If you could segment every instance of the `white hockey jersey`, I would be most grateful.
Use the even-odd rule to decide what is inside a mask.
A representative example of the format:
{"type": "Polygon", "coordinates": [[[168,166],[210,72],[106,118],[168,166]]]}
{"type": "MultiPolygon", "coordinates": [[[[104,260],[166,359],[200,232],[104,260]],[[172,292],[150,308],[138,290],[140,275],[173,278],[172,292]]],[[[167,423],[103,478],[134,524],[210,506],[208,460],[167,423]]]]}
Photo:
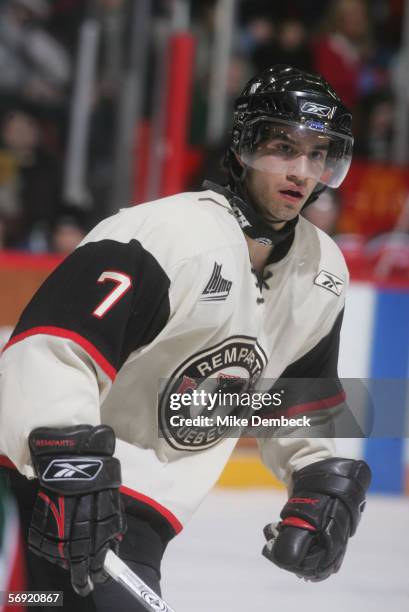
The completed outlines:
{"type": "MultiPolygon", "coordinates": [[[[170,415],[169,399],[171,392],[194,388],[198,379],[246,379],[254,384],[262,374],[263,378],[294,377],[337,377],[338,346],[348,269],[338,248],[329,237],[301,217],[292,236],[274,249],[264,282],[252,270],[246,240],[226,197],[209,189],[199,193],[186,193],[124,210],[97,225],[70,256],[49,277],[26,308],[1,358],[0,445],[3,466],[12,463],[28,478],[34,477],[27,444],[28,433],[37,426],[60,427],[82,423],[112,425],[117,437],[116,455],[122,463],[123,493],[164,525],[169,537],[178,532],[219,477],[237,441],[216,428],[168,427],[170,415]],[[157,434],[162,424],[164,434],[157,434]]],[[[259,443],[262,459],[279,478],[288,483],[293,470],[334,454],[333,443],[330,438],[260,438],[259,443]]],[[[303,410],[332,407],[343,399],[337,383],[320,396],[302,398],[303,410]]]]}

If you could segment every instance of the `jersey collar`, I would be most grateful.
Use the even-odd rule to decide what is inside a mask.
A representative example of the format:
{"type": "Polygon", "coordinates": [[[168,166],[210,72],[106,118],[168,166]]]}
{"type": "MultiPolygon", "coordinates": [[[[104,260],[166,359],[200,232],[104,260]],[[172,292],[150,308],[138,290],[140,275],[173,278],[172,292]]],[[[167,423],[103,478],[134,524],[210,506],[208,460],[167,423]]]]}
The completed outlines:
{"type": "Polygon", "coordinates": [[[220,185],[211,181],[206,180],[203,184],[204,189],[209,189],[224,196],[228,201],[243,232],[251,238],[263,244],[275,246],[274,251],[276,250],[276,246],[285,242],[289,245],[280,259],[287,253],[293,241],[295,228],[298,222],[298,216],[294,219],[287,222],[283,228],[279,230],[275,230],[265,222],[261,215],[252,207],[246,203],[244,199],[227,186],[220,185]]]}

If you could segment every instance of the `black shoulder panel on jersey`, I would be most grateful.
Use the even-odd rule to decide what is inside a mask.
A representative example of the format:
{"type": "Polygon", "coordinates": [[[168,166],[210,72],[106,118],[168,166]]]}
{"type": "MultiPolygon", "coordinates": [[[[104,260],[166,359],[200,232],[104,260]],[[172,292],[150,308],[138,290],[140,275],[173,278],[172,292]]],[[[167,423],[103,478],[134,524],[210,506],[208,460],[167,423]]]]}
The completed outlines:
{"type": "Polygon", "coordinates": [[[320,340],[315,347],[314,347],[299,359],[288,366],[281,376],[284,378],[310,378],[317,377],[322,378],[337,377],[338,373],[338,364],[340,333],[344,311],[343,309],[337,317],[335,322],[329,334],[320,340]]]}
{"type": "Polygon", "coordinates": [[[41,328],[45,328],[44,333],[48,330],[65,330],[84,339],[92,345],[115,370],[119,369],[132,351],[152,341],[164,327],[169,317],[170,307],[168,294],[170,283],[168,276],[155,258],[136,240],[124,243],[106,239],[98,242],[90,242],[76,249],[45,281],[24,311],[13,334],[11,342],[20,334],[27,335],[41,328]]]}
{"type": "Polygon", "coordinates": [[[342,403],[345,398],[342,384],[338,377],[338,361],[340,334],[343,316],[343,309],[338,316],[329,334],[323,338],[309,351],[299,359],[288,366],[275,382],[271,391],[284,391],[284,400],[282,412],[287,415],[307,412],[334,407],[342,403]]]}

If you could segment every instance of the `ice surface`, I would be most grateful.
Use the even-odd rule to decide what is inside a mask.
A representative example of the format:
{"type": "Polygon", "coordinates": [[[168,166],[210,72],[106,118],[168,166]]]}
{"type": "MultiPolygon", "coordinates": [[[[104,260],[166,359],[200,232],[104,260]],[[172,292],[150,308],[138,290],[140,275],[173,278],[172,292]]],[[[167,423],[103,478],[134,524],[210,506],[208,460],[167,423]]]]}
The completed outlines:
{"type": "Polygon", "coordinates": [[[262,529],[266,523],[276,519],[285,500],[284,492],[248,489],[243,491],[216,489],[205,501],[181,534],[170,543],[162,565],[162,583],[163,595],[177,612],[256,612],[261,611],[281,612],[409,612],[409,498],[371,496],[357,534],[352,538],[340,572],[323,583],[307,583],[269,563],[260,553],[263,543],[262,529]]]}

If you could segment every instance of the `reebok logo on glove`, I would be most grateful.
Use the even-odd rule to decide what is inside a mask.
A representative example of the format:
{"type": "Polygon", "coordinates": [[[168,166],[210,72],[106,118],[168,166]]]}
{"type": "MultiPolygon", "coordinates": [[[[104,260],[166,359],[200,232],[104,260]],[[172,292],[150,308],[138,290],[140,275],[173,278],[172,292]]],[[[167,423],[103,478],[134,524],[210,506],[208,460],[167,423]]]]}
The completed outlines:
{"type": "Polygon", "coordinates": [[[28,544],[31,551],[40,557],[69,571],[73,588],[76,593],[85,597],[91,592],[95,584],[105,583],[109,577],[104,570],[104,560],[108,550],[118,551],[119,543],[126,529],[126,520],[123,512],[119,489],[121,482],[120,461],[113,456],[115,449],[115,434],[110,426],[79,424],[62,428],[39,427],[31,432],[28,440],[32,462],[39,481],[38,490],[28,535],[28,544]],[[68,441],[72,451],[70,455],[63,441],[68,441]]]}
{"type": "Polygon", "coordinates": [[[52,460],[43,473],[42,478],[45,481],[72,480],[94,480],[99,473],[103,464],[101,460],[91,460],[85,461],[83,459],[57,460],[52,460]]]}

